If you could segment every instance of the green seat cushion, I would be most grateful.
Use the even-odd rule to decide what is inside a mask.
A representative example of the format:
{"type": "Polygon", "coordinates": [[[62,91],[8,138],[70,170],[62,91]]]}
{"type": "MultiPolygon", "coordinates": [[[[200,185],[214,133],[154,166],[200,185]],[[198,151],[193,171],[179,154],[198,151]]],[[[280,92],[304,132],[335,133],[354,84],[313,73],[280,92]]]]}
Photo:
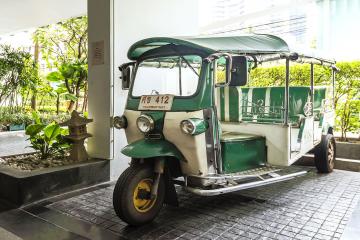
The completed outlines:
{"type": "Polygon", "coordinates": [[[222,142],[231,141],[246,141],[248,140],[261,138],[263,137],[255,135],[239,133],[231,132],[223,132],[220,139],[222,142]]]}
{"type": "MultiPolygon", "coordinates": [[[[226,87],[217,89],[217,104],[219,107],[219,117],[221,121],[230,122],[251,121],[271,123],[278,123],[283,121],[284,115],[284,105],[285,87],[255,87],[251,88],[239,87],[226,87]]],[[[298,122],[299,116],[303,116],[305,103],[310,100],[310,87],[289,87],[289,118],[291,122],[298,122]]]]}

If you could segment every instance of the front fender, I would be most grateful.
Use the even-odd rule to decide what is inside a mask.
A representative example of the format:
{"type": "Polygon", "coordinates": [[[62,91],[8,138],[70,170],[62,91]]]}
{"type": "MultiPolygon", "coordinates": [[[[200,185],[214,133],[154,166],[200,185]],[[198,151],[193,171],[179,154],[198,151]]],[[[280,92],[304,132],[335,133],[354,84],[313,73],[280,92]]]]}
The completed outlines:
{"type": "Polygon", "coordinates": [[[176,148],[176,146],[169,142],[165,140],[161,139],[142,139],[137,141],[136,141],[128,145],[121,150],[122,153],[127,156],[133,158],[147,158],[163,156],[168,156],[175,157],[180,160],[186,162],[186,160],[183,156],[181,152],[176,148]]]}

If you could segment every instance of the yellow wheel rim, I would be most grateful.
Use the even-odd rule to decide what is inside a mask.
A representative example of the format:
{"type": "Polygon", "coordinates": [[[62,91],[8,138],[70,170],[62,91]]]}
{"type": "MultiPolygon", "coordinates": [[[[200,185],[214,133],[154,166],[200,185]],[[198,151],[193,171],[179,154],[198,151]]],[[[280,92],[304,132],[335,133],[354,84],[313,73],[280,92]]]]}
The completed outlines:
{"type": "Polygon", "coordinates": [[[137,211],[142,213],[147,212],[153,207],[156,201],[156,197],[155,199],[150,199],[150,194],[153,181],[152,179],[142,179],[137,185],[134,190],[133,197],[133,202],[134,206],[137,211]],[[148,195],[147,199],[146,197],[145,199],[144,194],[148,195]]]}

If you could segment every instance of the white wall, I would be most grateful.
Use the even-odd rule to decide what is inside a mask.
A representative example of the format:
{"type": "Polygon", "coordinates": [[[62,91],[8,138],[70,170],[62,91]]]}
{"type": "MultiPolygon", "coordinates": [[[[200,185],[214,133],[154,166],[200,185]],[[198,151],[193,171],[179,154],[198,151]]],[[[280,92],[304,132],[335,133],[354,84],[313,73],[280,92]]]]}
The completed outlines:
{"type": "Polygon", "coordinates": [[[90,117],[94,118],[94,122],[89,127],[89,131],[95,136],[89,139],[88,146],[88,150],[91,157],[111,159],[111,179],[116,179],[128,165],[129,159],[120,153],[121,148],[126,145],[126,141],[123,130],[110,129],[110,116],[122,115],[124,108],[127,95],[127,91],[121,90],[121,83],[119,79],[119,75],[118,66],[127,61],[127,51],[131,44],[138,40],[148,37],[159,36],[184,36],[197,35],[198,31],[198,13],[199,11],[198,0],[154,0],[150,1],[138,0],[106,0],[102,1],[92,0],[88,0],[89,32],[90,56],[92,52],[91,46],[91,42],[101,40],[105,40],[105,64],[102,65],[92,66],[90,60],[89,69],[89,113],[90,117]],[[114,105],[112,105],[112,96],[114,96],[114,105]]]}

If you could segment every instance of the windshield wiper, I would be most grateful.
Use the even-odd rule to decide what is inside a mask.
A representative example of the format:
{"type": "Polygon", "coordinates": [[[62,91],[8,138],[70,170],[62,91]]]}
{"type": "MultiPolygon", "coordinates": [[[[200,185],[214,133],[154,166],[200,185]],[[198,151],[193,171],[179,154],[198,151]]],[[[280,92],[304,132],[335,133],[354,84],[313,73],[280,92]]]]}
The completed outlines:
{"type": "Polygon", "coordinates": [[[179,55],[182,60],[184,60],[184,61],[191,69],[198,77],[200,76],[197,72],[191,65],[184,57],[184,56],[179,53],[176,48],[175,45],[172,44],[170,45],[173,50],[179,55]]]}
{"type": "Polygon", "coordinates": [[[187,64],[198,77],[200,76],[197,72],[185,58],[181,55],[180,54],[181,59],[187,64]]]}

